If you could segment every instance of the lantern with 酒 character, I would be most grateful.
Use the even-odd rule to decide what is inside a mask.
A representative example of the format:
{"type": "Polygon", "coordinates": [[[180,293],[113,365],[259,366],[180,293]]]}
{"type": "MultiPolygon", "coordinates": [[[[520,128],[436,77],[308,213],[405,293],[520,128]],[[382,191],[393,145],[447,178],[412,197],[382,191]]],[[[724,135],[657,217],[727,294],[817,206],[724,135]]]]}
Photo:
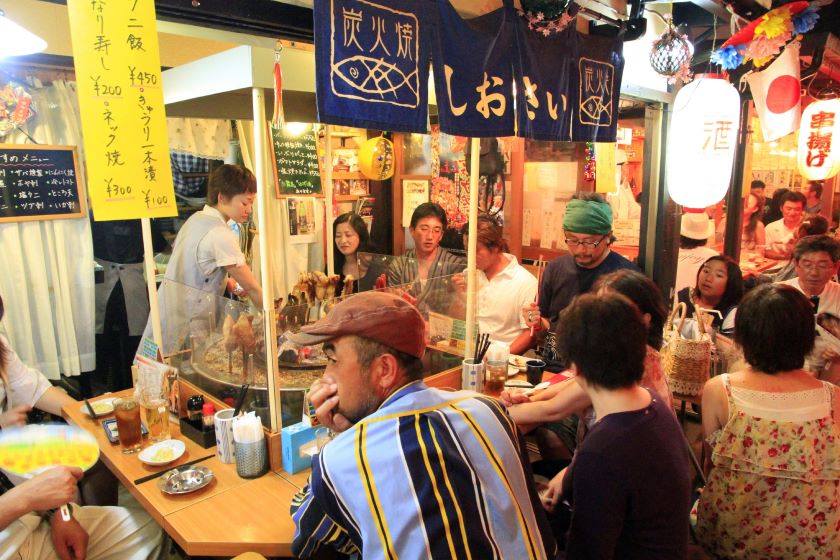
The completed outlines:
{"type": "Polygon", "coordinates": [[[740,122],[740,100],[737,91],[728,81],[708,75],[694,80],[679,91],[674,102],[668,142],[666,177],[669,195],[677,203],[690,208],[703,208],[717,203],[725,196],[730,182],[740,122]]]}

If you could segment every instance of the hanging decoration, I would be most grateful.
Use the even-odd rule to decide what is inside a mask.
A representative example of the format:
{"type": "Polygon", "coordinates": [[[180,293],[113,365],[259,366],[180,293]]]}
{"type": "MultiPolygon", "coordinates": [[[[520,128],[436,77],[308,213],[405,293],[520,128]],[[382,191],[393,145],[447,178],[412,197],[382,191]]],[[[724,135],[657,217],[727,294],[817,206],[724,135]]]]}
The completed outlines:
{"type": "Polygon", "coordinates": [[[518,11],[519,15],[527,21],[529,29],[539,32],[546,36],[563,31],[576,19],[576,10],[570,0],[521,0],[521,7],[518,11]]]}
{"type": "Polygon", "coordinates": [[[360,146],[358,157],[360,171],[369,179],[381,181],[388,179],[393,176],[394,170],[394,154],[393,143],[382,135],[374,138],[369,139],[360,146]]]}
{"type": "Polygon", "coordinates": [[[282,70],[280,64],[280,54],[282,50],[282,45],[278,43],[274,55],[274,67],[273,71],[274,83],[274,109],[271,123],[273,128],[283,128],[285,121],[283,109],[282,88],[282,70]]]}
{"type": "Polygon", "coordinates": [[[729,38],[720,49],[712,53],[711,61],[725,70],[732,70],[743,64],[751,62],[755,68],[762,68],[777,55],[788,42],[800,39],[800,35],[811,30],[819,18],[816,7],[805,1],[799,0],[773,9],[751,22],[729,38]]]}
{"type": "Polygon", "coordinates": [[[26,123],[26,121],[35,114],[32,105],[32,99],[30,95],[22,85],[15,82],[9,81],[0,88],[0,137],[6,136],[10,132],[26,123]]]}
{"type": "Polygon", "coordinates": [[[678,80],[686,83],[691,80],[692,74],[690,70],[692,58],[692,48],[687,36],[679,33],[673,23],[672,14],[666,14],[663,18],[668,28],[660,37],[653,41],[650,57],[650,64],[657,73],[666,77],[669,84],[674,84],[678,80]]]}
{"type": "Polygon", "coordinates": [[[798,168],[801,175],[808,180],[822,180],[830,178],[840,173],[840,148],[840,99],[835,97],[830,99],[818,99],[809,104],[805,109],[802,114],[798,145],[798,168]]]}
{"type": "Polygon", "coordinates": [[[594,143],[590,142],[586,142],[584,155],[585,155],[584,167],[583,172],[584,176],[583,177],[585,182],[591,182],[595,180],[596,161],[594,143]]]}
{"type": "Polygon", "coordinates": [[[719,202],[725,195],[730,183],[732,168],[740,121],[740,99],[737,90],[725,79],[710,77],[697,79],[680,89],[674,101],[667,155],[667,183],[669,194],[676,203],[691,208],[703,208],[719,202]]]}

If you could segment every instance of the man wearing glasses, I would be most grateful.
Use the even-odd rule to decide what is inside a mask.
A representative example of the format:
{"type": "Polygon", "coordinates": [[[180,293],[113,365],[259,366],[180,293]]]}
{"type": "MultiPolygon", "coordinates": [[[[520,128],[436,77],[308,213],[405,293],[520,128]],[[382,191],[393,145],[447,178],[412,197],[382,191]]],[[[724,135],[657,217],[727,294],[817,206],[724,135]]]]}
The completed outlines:
{"type": "MultiPolygon", "coordinates": [[[[840,284],[833,281],[840,265],[840,242],[828,235],[812,235],[800,238],[793,251],[793,259],[797,277],[780,283],[789,285],[801,291],[811,300],[818,323],[827,327],[830,332],[839,330],[835,326],[840,320],[840,284]]],[[[805,368],[823,378],[837,379],[840,375],[840,353],[836,352],[823,336],[818,336],[813,351],[806,358],[805,368]]]]}
{"type": "Polygon", "coordinates": [[[539,292],[538,308],[534,305],[524,308],[525,322],[538,328],[554,330],[559,313],[579,294],[588,292],[599,276],[624,268],[639,270],[633,263],[610,249],[612,242],[612,211],[610,206],[598,193],[575,193],[566,208],[563,220],[563,227],[569,254],[556,258],[548,264],[543,274],[539,292]]]}
{"type": "Polygon", "coordinates": [[[414,241],[414,248],[407,251],[403,257],[394,260],[388,268],[387,277],[389,287],[406,285],[405,297],[419,309],[425,317],[431,311],[446,313],[452,303],[455,290],[451,282],[452,275],[461,272],[465,267],[464,259],[439,246],[447,226],[446,213],[439,204],[428,202],[418,206],[412,214],[409,231],[414,241]]]}

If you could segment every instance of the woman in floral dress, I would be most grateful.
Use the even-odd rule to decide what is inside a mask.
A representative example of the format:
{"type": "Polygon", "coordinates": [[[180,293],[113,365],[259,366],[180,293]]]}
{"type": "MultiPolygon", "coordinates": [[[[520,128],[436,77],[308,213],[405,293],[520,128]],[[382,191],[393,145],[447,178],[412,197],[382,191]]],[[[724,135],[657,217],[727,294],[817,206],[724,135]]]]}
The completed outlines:
{"type": "Polygon", "coordinates": [[[787,286],[775,284],[757,287],[742,301],[735,323],[735,340],[742,346],[748,368],[711,379],[705,386],[702,399],[703,423],[711,462],[708,482],[698,504],[697,536],[706,551],[720,558],[769,559],[840,558],[840,406],[840,392],[836,386],[817,380],[801,368],[814,343],[813,306],[800,292],[787,286]]]}

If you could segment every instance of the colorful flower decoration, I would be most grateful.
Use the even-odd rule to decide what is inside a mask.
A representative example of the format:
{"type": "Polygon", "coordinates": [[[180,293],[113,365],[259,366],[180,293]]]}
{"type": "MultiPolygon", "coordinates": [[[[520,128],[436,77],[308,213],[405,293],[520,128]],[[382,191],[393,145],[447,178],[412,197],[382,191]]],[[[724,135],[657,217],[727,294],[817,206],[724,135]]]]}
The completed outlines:
{"type": "Polygon", "coordinates": [[[794,32],[797,34],[802,34],[812,30],[819,18],[816,8],[810,5],[806,10],[794,16],[793,19],[794,32]]]}
{"type": "Polygon", "coordinates": [[[516,11],[527,21],[529,29],[537,31],[545,36],[565,30],[576,18],[576,10],[570,10],[571,0],[522,0],[520,9],[516,11]]]}
{"type": "Polygon", "coordinates": [[[785,45],[797,36],[812,30],[819,17],[814,6],[805,1],[800,0],[792,2],[771,10],[742,28],[725,42],[720,49],[712,53],[711,61],[726,70],[731,70],[751,61],[756,69],[767,64],[779,53],[785,45]]]}

